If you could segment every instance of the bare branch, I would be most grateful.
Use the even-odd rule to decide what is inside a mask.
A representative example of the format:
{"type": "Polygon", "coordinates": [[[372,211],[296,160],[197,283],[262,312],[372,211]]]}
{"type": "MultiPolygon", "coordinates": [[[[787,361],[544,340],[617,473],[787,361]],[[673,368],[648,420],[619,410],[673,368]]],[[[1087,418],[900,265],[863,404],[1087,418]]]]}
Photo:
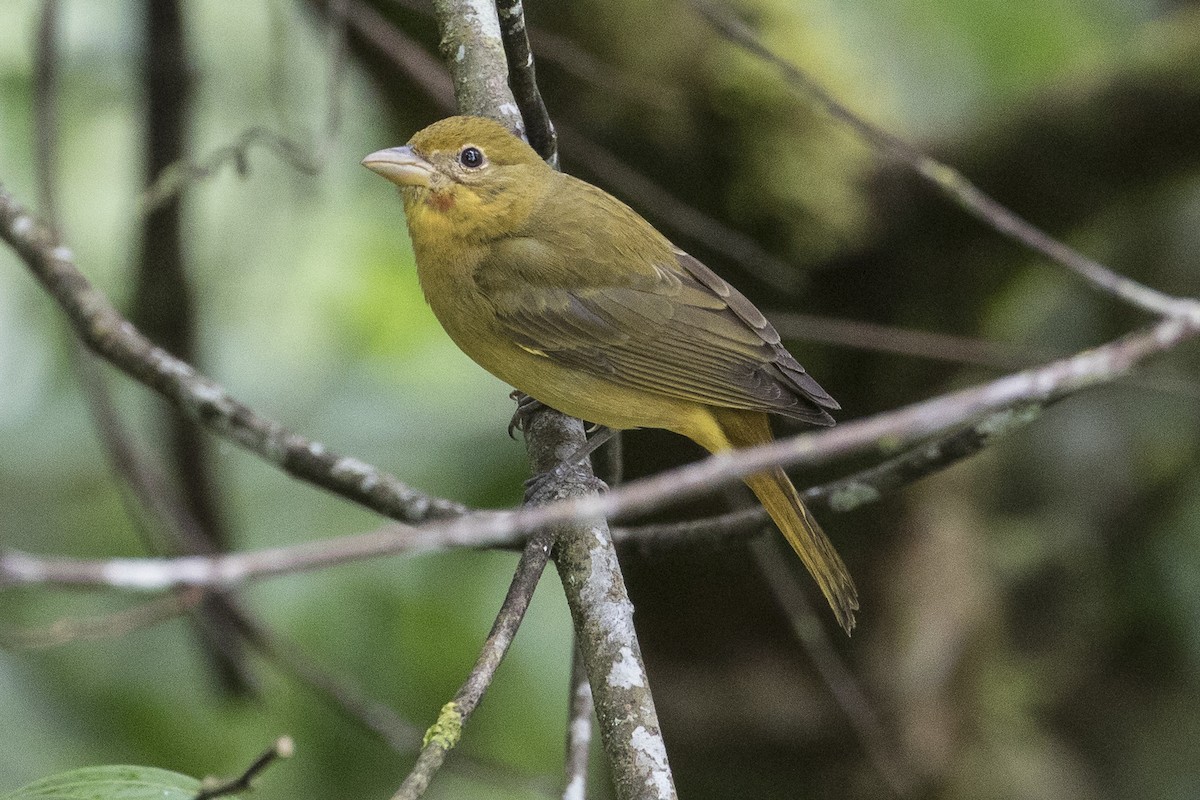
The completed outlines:
{"type": "MultiPolygon", "coordinates": [[[[0,552],[0,587],[49,583],[153,591],[185,586],[232,587],[253,579],[314,569],[364,558],[453,547],[507,547],[524,540],[534,531],[575,522],[639,514],[711,491],[774,465],[814,465],[868,450],[892,451],[923,443],[921,447],[861,473],[805,493],[804,497],[842,512],[876,500],[882,492],[911,481],[973,453],[1013,427],[1028,423],[1047,405],[1073,393],[1121,378],[1138,362],[1200,335],[1200,321],[1169,317],[1150,328],[1074,356],[977,386],[818,432],[805,433],[762,446],[715,456],[668,472],[635,481],[601,495],[568,496],[550,505],[504,512],[483,512],[418,528],[396,525],[370,533],[295,546],[208,558],[83,560],[36,557],[14,551],[0,552]]],[[[758,513],[749,511],[718,520],[684,524],[689,534],[734,520],[745,525],[758,513]]],[[[662,529],[648,527],[646,537],[663,536],[662,529]]],[[[680,526],[671,526],[665,533],[674,536],[680,526]]],[[[564,446],[560,458],[575,451],[564,446]]]]}
{"type": "Polygon", "coordinates": [[[897,159],[923,178],[958,206],[999,232],[1078,274],[1094,287],[1136,307],[1160,316],[1196,316],[1196,303],[1170,296],[1125,277],[1050,236],[996,201],[951,167],[937,161],[895,135],[869,122],[851,110],[808,74],[770,50],[749,27],[711,0],[691,0],[692,5],[721,35],[779,69],[789,85],[812,98],[834,118],[846,125],[881,154],[897,159]]]}
{"type": "Polygon", "coordinates": [[[75,266],[71,250],[59,244],[49,229],[34,218],[0,184],[0,237],[15,250],[67,315],[79,336],[88,347],[136,380],[158,392],[204,426],[256,454],[287,473],[396,519],[414,521],[462,514],[466,509],[460,504],[421,493],[363,461],[332,452],[319,442],[308,440],[263,417],[231,396],[225,389],[147,340],[75,266]]]}
{"type": "MultiPolygon", "coordinates": [[[[1019,369],[1066,356],[1066,352],[1040,347],[1027,347],[976,337],[940,333],[862,321],[790,312],[771,311],[767,316],[785,339],[794,338],[853,348],[954,363],[999,369],[1019,369]]],[[[1200,382],[1185,376],[1165,374],[1151,374],[1142,372],[1123,378],[1122,383],[1153,392],[1200,400],[1200,382]]]]}
{"type": "MultiPolygon", "coordinates": [[[[675,798],[675,789],[650,687],[633,623],[633,611],[608,529],[598,514],[551,521],[547,526],[554,534],[554,557],[572,615],[577,643],[587,671],[601,735],[618,798],[675,798]]],[[[567,461],[584,440],[582,423],[547,408],[533,416],[524,430],[532,468],[536,474],[544,473],[567,461]]],[[[566,469],[554,492],[557,502],[546,506],[522,509],[519,513],[539,515],[555,508],[596,501],[608,495],[597,495],[590,465],[586,461],[566,469]]]]}
{"type": "Polygon", "coordinates": [[[495,0],[507,59],[509,83],[524,122],[528,143],[556,170],[559,166],[557,135],[536,81],[536,69],[527,31],[522,0],[495,0]]]}
{"type": "Polygon", "coordinates": [[[192,184],[212,178],[227,164],[232,164],[239,177],[248,174],[250,151],[257,147],[273,153],[297,172],[307,175],[316,175],[322,170],[341,130],[342,117],[340,101],[346,54],[346,32],[349,0],[329,0],[330,21],[326,46],[327,76],[326,81],[324,118],[314,137],[317,143],[311,148],[290,137],[260,125],[252,126],[244,131],[231,143],[217,148],[200,161],[178,158],[165,166],[143,192],[141,198],[141,213],[147,216],[179,195],[192,184]]]}
{"type": "Polygon", "coordinates": [[[181,160],[173,162],[161,171],[153,182],[141,193],[140,210],[143,215],[148,215],[175,198],[191,184],[215,177],[227,164],[231,165],[240,177],[249,173],[249,155],[253,148],[258,147],[273,153],[294,169],[304,174],[313,175],[320,171],[319,163],[303,144],[263,126],[253,126],[242,132],[232,143],[216,148],[200,161],[181,160]]]}
{"type": "MultiPolygon", "coordinates": [[[[572,614],[578,643],[587,668],[613,781],[619,800],[670,800],[676,796],[665,749],[632,620],[632,608],[604,519],[567,516],[545,527],[554,539],[554,558],[572,614]]],[[[510,119],[516,111],[506,82],[507,67],[493,0],[435,0],[443,54],[451,69],[460,112],[496,118],[518,133],[522,130],[510,119]]],[[[582,423],[548,409],[533,413],[523,428],[533,474],[546,474],[570,458],[586,442],[582,423]]],[[[586,458],[546,484],[547,495],[584,503],[598,500],[590,463],[586,458]]],[[[518,514],[537,514],[549,507],[527,507],[518,514]]]]}
{"type": "Polygon", "coordinates": [[[252,762],[238,778],[225,782],[205,781],[206,786],[192,800],[211,800],[253,789],[252,781],[268,767],[279,759],[290,758],[294,752],[294,743],[291,737],[283,736],[276,740],[269,749],[252,762]]]}
{"type": "Polygon", "coordinates": [[[434,7],[441,35],[440,45],[442,58],[451,73],[459,113],[493,118],[524,138],[524,122],[508,84],[507,62],[494,0],[434,0],[434,7]]]}
{"type": "Polygon", "coordinates": [[[987,339],[920,330],[857,320],[774,310],[766,314],[784,339],[798,339],[859,349],[954,363],[1010,370],[1022,368],[1053,359],[1061,354],[1034,350],[987,339]]]}
{"type": "Polygon", "coordinates": [[[573,650],[570,684],[570,697],[566,744],[564,800],[586,800],[587,781],[592,733],[592,717],[594,710],[594,702],[584,663],[577,646],[573,650]]]}
{"type": "Polygon", "coordinates": [[[117,638],[176,617],[195,607],[205,595],[200,589],[189,589],[178,593],[154,598],[114,613],[84,618],[64,617],[42,628],[0,629],[0,648],[37,650],[58,647],[72,643],[117,638]]]}
{"type": "Polygon", "coordinates": [[[426,52],[421,45],[402,31],[374,8],[362,0],[350,0],[347,12],[347,22],[353,32],[390,60],[447,114],[455,111],[454,88],[445,66],[426,52]]]}
{"type": "Polygon", "coordinates": [[[480,703],[511,643],[528,607],[536,586],[549,559],[550,537],[545,535],[533,537],[525,547],[507,594],[475,666],[453,700],[443,706],[434,725],[428,729],[416,764],[394,796],[392,800],[415,800],[423,795],[437,771],[441,768],[449,751],[458,744],[463,727],[480,703]]]}

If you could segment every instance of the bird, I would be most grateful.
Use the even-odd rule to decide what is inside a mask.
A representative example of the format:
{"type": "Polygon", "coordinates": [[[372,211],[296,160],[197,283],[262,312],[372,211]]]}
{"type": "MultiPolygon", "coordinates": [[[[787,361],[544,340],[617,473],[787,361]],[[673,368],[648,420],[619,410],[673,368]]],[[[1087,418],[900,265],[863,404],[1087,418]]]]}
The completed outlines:
{"type": "MultiPolygon", "coordinates": [[[[659,428],[683,435],[714,454],[771,442],[770,414],[820,426],[832,425],[838,404],[784,347],[776,329],[744,295],[691,255],[678,248],[629,206],[596,186],[552,168],[525,141],[494,120],[474,116],[454,116],[437,121],[414,134],[406,145],[372,152],[361,164],[399,187],[421,288],[431,310],[453,342],[481,367],[528,396],[566,414],[612,430],[659,428]]],[[[850,634],[859,608],[857,590],[845,564],[783,470],[774,467],[743,478],[819,586],[839,625],[850,634]]]]}

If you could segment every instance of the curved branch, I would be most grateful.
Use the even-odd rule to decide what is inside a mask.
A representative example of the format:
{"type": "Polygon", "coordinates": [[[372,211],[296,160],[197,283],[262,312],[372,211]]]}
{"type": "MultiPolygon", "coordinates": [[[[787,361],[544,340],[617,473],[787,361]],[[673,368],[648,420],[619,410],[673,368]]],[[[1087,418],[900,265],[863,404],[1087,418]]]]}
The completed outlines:
{"type": "Polygon", "coordinates": [[[76,268],[71,251],[59,243],[51,230],[31,216],[0,184],[0,237],[15,250],[67,315],[84,344],[136,380],[158,392],[202,425],[256,454],[287,473],[391,517],[412,522],[461,514],[467,510],[461,504],[421,493],[392,476],[357,459],[335,453],[318,442],[306,439],[259,415],[230,395],[224,388],[150,342],[114,308],[110,301],[76,268]]]}

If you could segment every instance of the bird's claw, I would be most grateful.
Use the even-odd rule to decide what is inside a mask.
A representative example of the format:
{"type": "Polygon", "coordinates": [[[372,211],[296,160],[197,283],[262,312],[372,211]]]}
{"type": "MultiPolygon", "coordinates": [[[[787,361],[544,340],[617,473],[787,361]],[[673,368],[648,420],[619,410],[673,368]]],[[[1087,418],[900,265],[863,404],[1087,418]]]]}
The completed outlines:
{"type": "Polygon", "coordinates": [[[516,401],[516,408],[507,427],[508,435],[515,439],[514,431],[524,432],[531,415],[545,407],[540,401],[518,390],[510,392],[510,398],[516,401]]]}
{"type": "MultiPolygon", "coordinates": [[[[546,499],[544,495],[552,488],[554,484],[566,477],[568,470],[574,465],[566,464],[560,464],[551,470],[534,475],[524,482],[524,495],[526,504],[546,499]]],[[[607,484],[599,478],[594,476],[589,476],[580,480],[598,493],[606,492],[610,489],[607,484]]]]}

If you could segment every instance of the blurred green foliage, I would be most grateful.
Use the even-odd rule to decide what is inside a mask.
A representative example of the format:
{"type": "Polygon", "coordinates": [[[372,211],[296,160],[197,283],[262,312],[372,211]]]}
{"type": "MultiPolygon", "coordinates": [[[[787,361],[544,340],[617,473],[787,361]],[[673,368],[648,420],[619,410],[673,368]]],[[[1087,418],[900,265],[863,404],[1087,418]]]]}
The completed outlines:
{"type": "MultiPolygon", "coordinates": [[[[865,591],[861,631],[840,647],[863,680],[919,797],[1190,798],[1200,793],[1200,530],[1194,347],[1144,377],[1068,402],[989,452],[874,508],[825,522],[865,591]]],[[[1138,319],[912,187],[780,84],[772,70],[716,38],[683,3],[529,0],[530,24],[577,47],[538,64],[551,113],[634,166],[675,196],[755,237],[808,280],[799,298],[773,291],[697,243],[680,241],[735,280],[764,309],[804,310],[1004,341],[1039,353],[1085,347],[1137,324],[1138,319]]],[[[302,175],[262,148],[251,151],[245,176],[228,166],[185,191],[185,250],[202,321],[200,368],[266,416],[434,493],[482,507],[515,504],[525,475],[522,447],[505,437],[509,391],[456,352],[422,301],[395,191],[357,165],[362,154],[401,141],[431,118],[420,92],[354,47],[337,95],[340,123],[317,176],[302,175]]],[[[1195,63],[1200,20],[1186,5],[1137,0],[746,1],[737,8],[779,52],[809,69],[857,111],[983,175],[1039,174],[1058,195],[1004,185],[1003,199],[1124,272],[1173,292],[1197,294],[1200,140],[1165,164],[1134,148],[1096,168],[1087,158],[1124,127],[1126,107],[1087,105],[1096,88],[1148,75],[1194,88],[1200,77],[1171,65],[1195,63]],[[1110,190],[1075,196],[1071,168],[1100,183],[1113,171],[1110,190]],[[1061,118],[1073,139],[1042,141],[1040,124],[1061,118]]],[[[281,732],[294,736],[298,754],[260,782],[262,797],[385,797],[411,763],[271,664],[255,660],[256,698],[236,701],[215,691],[188,625],[178,620],[124,635],[41,650],[0,649],[0,793],[75,765],[140,762],[195,775],[236,773],[281,732]]],[[[704,544],[684,552],[624,554],[682,797],[886,797],[885,783],[823,688],[737,545],[704,544]]],[[[424,728],[468,672],[510,578],[513,554],[459,553],[352,565],[252,586],[243,600],[322,667],[424,728]]],[[[61,317],[14,256],[0,250],[0,546],[94,557],[144,552],[138,529],[98,444],[69,361],[61,317]]],[[[63,1],[58,182],[63,233],[88,276],[124,305],[136,256],[144,111],[139,78],[141,4],[63,1]]],[[[261,124],[317,149],[325,142],[327,50],[321,19],[299,1],[186,2],[189,56],[195,80],[191,149],[199,158],[261,124]]],[[[557,788],[571,643],[570,622],[553,575],[544,580],[508,660],[430,798],[547,796],[557,788]]],[[[378,517],[291,480],[222,441],[216,448],[219,487],[240,548],[276,546],[373,528],[378,517]]],[[[855,417],[980,379],[995,372],[796,342],[795,352],[855,417]]],[[[38,2],[0,3],[0,181],[30,205],[37,196],[32,157],[32,46],[38,2]]],[[[0,632],[124,610],[137,598],[24,589],[0,594],[0,632]]],[[[154,455],[157,398],[110,371],[110,384],[143,449],[154,455]]],[[[664,438],[627,436],[635,475],[691,453],[664,438]]],[[[430,47],[429,17],[376,2],[430,47]]],[[[566,168],[607,186],[605,174],[566,149],[566,168]]],[[[1140,134],[1190,111],[1164,105],[1140,134]]],[[[598,749],[593,786],[607,797],[598,749]]]]}

